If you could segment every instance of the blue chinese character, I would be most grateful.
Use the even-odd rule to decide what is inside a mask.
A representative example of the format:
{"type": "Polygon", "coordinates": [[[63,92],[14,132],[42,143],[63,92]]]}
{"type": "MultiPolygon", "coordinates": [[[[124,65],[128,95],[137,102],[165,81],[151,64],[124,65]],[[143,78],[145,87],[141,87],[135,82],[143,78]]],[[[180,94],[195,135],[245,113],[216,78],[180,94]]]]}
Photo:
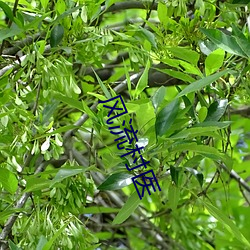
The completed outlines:
{"type": "Polygon", "coordinates": [[[116,100],[116,101],[113,107],[107,105],[103,105],[103,107],[110,109],[110,110],[107,116],[110,117],[113,112],[115,111],[119,111],[124,110],[124,111],[118,114],[113,116],[107,120],[107,124],[113,124],[113,120],[112,122],[110,121],[127,113],[128,113],[127,109],[123,100],[120,94],[119,96],[117,96],[108,100],[104,101],[100,101],[97,103],[106,103],[110,102],[114,100],[116,100]],[[121,102],[123,107],[124,108],[120,108],[116,107],[120,99],[121,102]]]}
{"type": "MultiPolygon", "coordinates": [[[[136,143],[138,140],[137,135],[136,135],[138,132],[138,130],[135,131],[132,125],[131,126],[132,120],[131,118],[129,122],[130,126],[130,129],[126,128],[123,129],[125,130],[121,130],[117,132],[111,131],[110,133],[115,135],[120,134],[126,134],[118,138],[113,141],[118,141],[123,139],[126,138],[128,139],[118,143],[117,146],[117,147],[119,150],[124,149],[124,147],[120,147],[120,145],[125,143],[128,142],[131,144],[135,138],[136,143]]],[[[110,130],[116,129],[121,127],[119,126],[112,126],[114,127],[109,127],[109,131],[110,130]]],[[[123,128],[125,125],[125,119],[122,124],[123,128]]]]}
{"type": "MultiPolygon", "coordinates": [[[[140,156],[140,157],[142,161],[142,163],[136,166],[131,168],[127,166],[129,165],[125,164],[127,169],[127,170],[131,171],[132,170],[140,167],[143,166],[146,168],[147,168],[146,164],[150,163],[150,161],[146,161],[146,163],[141,155],[140,156]]],[[[135,163],[137,161],[137,157],[136,160],[132,163],[135,163]]]]}
{"type": "Polygon", "coordinates": [[[153,170],[148,170],[150,171],[145,172],[134,177],[132,177],[132,181],[133,181],[135,187],[140,199],[142,199],[143,196],[144,198],[144,194],[145,186],[148,192],[150,196],[151,194],[149,188],[149,186],[152,186],[154,190],[154,192],[156,192],[155,185],[154,187],[153,180],[154,180],[158,187],[159,191],[161,191],[161,189],[156,178],[154,173],[153,170]],[[138,185],[142,187],[142,193],[141,195],[138,189],[137,185],[138,185]],[[146,177],[145,175],[149,173],[153,173],[152,174],[153,177],[146,177]],[[136,179],[141,177],[143,184],[137,181],[136,179]],[[149,182],[151,183],[147,183],[147,181],[149,182]]]}

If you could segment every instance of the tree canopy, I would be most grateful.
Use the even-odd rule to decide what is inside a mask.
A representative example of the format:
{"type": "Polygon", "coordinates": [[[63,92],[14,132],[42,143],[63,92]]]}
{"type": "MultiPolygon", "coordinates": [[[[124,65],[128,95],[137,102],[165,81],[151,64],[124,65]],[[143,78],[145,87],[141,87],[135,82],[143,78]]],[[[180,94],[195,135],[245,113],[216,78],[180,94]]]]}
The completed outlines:
{"type": "Polygon", "coordinates": [[[249,1],[243,0],[218,1],[214,0],[153,0],[148,1],[90,0],[9,0],[0,2],[0,85],[0,249],[18,250],[23,249],[45,250],[52,249],[134,249],[178,249],[239,250],[250,249],[250,184],[249,153],[250,141],[250,86],[249,82],[250,30],[249,1]],[[155,179],[145,177],[145,172],[154,173],[155,179]],[[135,180],[145,186],[136,185],[135,180]]]}

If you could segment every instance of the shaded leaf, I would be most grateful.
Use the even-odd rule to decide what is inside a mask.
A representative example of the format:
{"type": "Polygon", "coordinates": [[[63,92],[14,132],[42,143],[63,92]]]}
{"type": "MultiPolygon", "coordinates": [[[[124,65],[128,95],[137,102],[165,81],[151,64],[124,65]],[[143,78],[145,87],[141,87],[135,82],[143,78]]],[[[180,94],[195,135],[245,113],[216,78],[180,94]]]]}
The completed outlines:
{"type": "Polygon", "coordinates": [[[156,117],[155,127],[156,135],[157,136],[161,136],[165,134],[174,122],[178,113],[179,108],[179,104],[178,99],[176,99],[174,100],[164,108],[162,109],[156,117]]]}
{"type": "Polygon", "coordinates": [[[233,4],[242,4],[246,5],[249,4],[249,0],[233,0],[232,3],[233,4]]]}
{"type": "Polygon", "coordinates": [[[201,32],[202,32],[213,42],[220,48],[232,54],[238,55],[242,57],[246,57],[246,55],[241,48],[237,42],[236,38],[232,36],[227,35],[221,31],[216,29],[208,29],[200,28],[201,32]]]}
{"type": "Polygon", "coordinates": [[[55,26],[54,27],[51,32],[50,41],[51,48],[52,47],[56,47],[61,41],[63,37],[64,33],[64,27],[60,24],[59,24],[55,26]]]}
{"type": "Polygon", "coordinates": [[[130,174],[124,172],[121,172],[113,174],[106,179],[98,188],[100,190],[117,190],[129,185],[133,182],[132,181],[131,179],[133,176],[134,175],[130,174]]]}
{"type": "Polygon", "coordinates": [[[170,166],[170,173],[172,181],[174,182],[176,186],[178,186],[179,172],[182,170],[179,168],[175,168],[177,167],[170,166]]]}
{"type": "Polygon", "coordinates": [[[213,121],[219,121],[220,119],[224,114],[226,110],[228,104],[228,100],[226,99],[221,99],[223,100],[216,101],[210,105],[208,109],[208,113],[206,118],[204,122],[213,121]]]}
{"type": "Polygon", "coordinates": [[[193,175],[195,176],[199,183],[201,187],[202,187],[204,179],[204,177],[202,173],[193,168],[186,167],[185,169],[193,175]]]}

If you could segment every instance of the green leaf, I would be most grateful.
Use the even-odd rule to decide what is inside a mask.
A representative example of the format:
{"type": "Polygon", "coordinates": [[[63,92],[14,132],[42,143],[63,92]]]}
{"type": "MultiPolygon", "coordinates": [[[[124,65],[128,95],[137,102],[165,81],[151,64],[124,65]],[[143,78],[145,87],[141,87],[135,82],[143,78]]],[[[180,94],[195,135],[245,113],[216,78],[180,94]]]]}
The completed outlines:
{"type": "Polygon", "coordinates": [[[185,169],[191,173],[191,174],[195,176],[199,183],[201,187],[202,187],[204,179],[204,177],[202,173],[193,168],[186,167],[185,169]]]}
{"type": "Polygon", "coordinates": [[[207,132],[214,131],[220,128],[216,127],[192,127],[187,129],[186,129],[176,134],[171,136],[170,139],[188,139],[193,138],[195,137],[204,135],[205,136],[207,132]]]}
{"type": "Polygon", "coordinates": [[[224,61],[225,51],[221,49],[218,49],[209,54],[205,61],[205,72],[207,76],[210,75],[220,69],[220,68],[223,64],[224,61]]]}
{"type": "Polygon", "coordinates": [[[14,194],[16,191],[18,187],[18,181],[16,177],[12,172],[7,169],[3,168],[0,168],[0,182],[4,188],[5,189],[12,194],[14,194]]]}
{"type": "Polygon", "coordinates": [[[37,250],[43,250],[43,248],[46,244],[48,242],[45,236],[43,235],[41,235],[37,246],[36,249],[37,250]]]}
{"type": "Polygon", "coordinates": [[[233,0],[232,3],[233,4],[241,4],[245,5],[249,4],[249,0],[233,0]]]}
{"type": "Polygon", "coordinates": [[[154,95],[153,95],[151,99],[153,106],[156,112],[158,108],[164,99],[166,92],[166,87],[162,86],[159,88],[158,88],[154,95]]]}
{"type": "Polygon", "coordinates": [[[0,41],[2,41],[7,38],[14,36],[16,36],[23,32],[24,30],[19,28],[18,26],[14,25],[10,28],[5,29],[1,29],[0,32],[0,41]]]}
{"type": "Polygon", "coordinates": [[[208,113],[206,118],[204,122],[211,121],[219,121],[220,119],[224,114],[226,110],[228,104],[228,100],[226,99],[221,99],[223,100],[216,101],[210,105],[208,109],[208,113]]]}
{"type": "Polygon", "coordinates": [[[228,70],[224,70],[220,72],[219,72],[201,79],[194,82],[189,85],[177,95],[177,98],[187,94],[193,92],[197,91],[212,83],[217,80],[224,75],[232,71],[228,70]]]}
{"type": "Polygon", "coordinates": [[[157,46],[155,39],[155,35],[151,32],[150,31],[139,26],[140,30],[135,33],[137,34],[139,33],[143,40],[145,40],[149,41],[152,47],[154,48],[158,47],[157,46]]]}
{"type": "Polygon", "coordinates": [[[66,104],[83,112],[85,112],[85,111],[81,102],[77,100],[61,94],[56,92],[54,92],[53,97],[58,100],[66,104]]]}
{"type": "Polygon", "coordinates": [[[14,21],[14,17],[13,13],[11,9],[7,4],[2,1],[0,1],[0,8],[2,8],[6,16],[12,21],[14,21]]]}
{"type": "Polygon", "coordinates": [[[54,178],[51,183],[51,186],[55,184],[56,183],[60,182],[66,178],[71,177],[69,176],[73,176],[86,171],[86,168],[81,167],[77,166],[75,167],[71,166],[67,166],[67,165],[65,166],[59,170],[55,177],[54,178]]]}
{"type": "Polygon", "coordinates": [[[133,176],[134,175],[123,172],[119,172],[121,173],[117,173],[113,174],[106,179],[98,188],[100,190],[117,190],[129,185],[133,182],[132,181],[131,179],[133,176]]]}
{"type": "Polygon", "coordinates": [[[21,250],[21,248],[20,248],[16,245],[10,240],[8,241],[10,249],[11,250],[21,250]]]}
{"type": "Polygon", "coordinates": [[[9,216],[15,213],[22,212],[24,211],[23,207],[22,209],[18,208],[20,209],[15,209],[7,207],[5,211],[1,211],[0,214],[0,222],[3,223],[4,223],[6,219],[8,219],[9,216]]]}
{"type": "Polygon", "coordinates": [[[177,167],[170,166],[170,172],[171,178],[175,185],[178,186],[179,174],[179,172],[182,170],[179,168],[175,168],[177,167]]]}
{"type": "Polygon", "coordinates": [[[192,126],[195,127],[217,127],[217,129],[220,129],[228,127],[228,126],[233,123],[230,121],[216,122],[218,121],[203,121],[205,122],[195,124],[195,125],[192,126]]]}
{"type": "Polygon", "coordinates": [[[148,83],[148,73],[150,66],[150,61],[148,60],[145,68],[144,71],[141,76],[137,84],[134,95],[136,99],[138,97],[143,90],[147,87],[148,83]]]}
{"type": "Polygon", "coordinates": [[[172,182],[171,181],[168,191],[168,202],[169,206],[173,211],[177,209],[178,202],[180,197],[180,189],[172,182]]]}
{"type": "Polygon", "coordinates": [[[41,177],[33,176],[29,176],[31,177],[26,177],[26,187],[24,191],[25,192],[38,191],[43,190],[49,188],[51,184],[51,180],[46,179],[41,177]]]}
{"type": "Polygon", "coordinates": [[[168,10],[167,12],[167,7],[165,3],[161,2],[158,3],[157,11],[158,17],[161,23],[166,24],[167,24],[168,17],[167,14],[168,10]]]}
{"type": "Polygon", "coordinates": [[[207,115],[208,109],[204,106],[202,106],[198,112],[198,117],[200,122],[203,122],[205,119],[207,115]]]}
{"type": "Polygon", "coordinates": [[[195,79],[187,74],[182,72],[171,69],[163,69],[155,68],[156,70],[166,74],[173,77],[181,80],[184,81],[191,83],[191,82],[195,81],[195,79]]]}
{"type": "Polygon", "coordinates": [[[47,250],[51,249],[52,246],[54,242],[65,229],[68,225],[70,223],[68,222],[66,223],[67,222],[63,222],[65,223],[61,228],[55,232],[53,236],[45,245],[42,250],[47,250]]]}
{"type": "Polygon", "coordinates": [[[135,210],[139,205],[141,201],[137,193],[138,192],[134,192],[128,199],[117,215],[114,219],[112,223],[113,225],[116,224],[120,224],[124,222],[135,210]]]}
{"type": "Polygon", "coordinates": [[[111,213],[116,213],[120,211],[120,209],[118,208],[106,207],[96,206],[93,206],[89,207],[82,207],[81,212],[80,210],[81,214],[94,214],[111,213]]]}
{"type": "Polygon", "coordinates": [[[211,204],[200,199],[203,203],[210,214],[214,217],[220,222],[221,222],[226,229],[230,232],[231,232],[233,236],[234,236],[239,240],[246,246],[249,248],[250,248],[250,243],[240,231],[233,221],[228,218],[223,212],[211,204]]]}
{"type": "Polygon", "coordinates": [[[216,29],[208,29],[200,28],[201,32],[202,32],[213,42],[220,48],[232,54],[238,55],[242,57],[246,57],[246,55],[241,48],[237,42],[236,38],[232,36],[229,36],[225,34],[221,31],[216,29]]]}
{"type": "Polygon", "coordinates": [[[191,63],[192,65],[196,66],[198,62],[200,55],[200,54],[195,51],[189,49],[178,47],[173,47],[168,49],[175,57],[179,58],[191,63]]]}
{"type": "Polygon", "coordinates": [[[155,127],[156,135],[157,136],[161,136],[165,134],[174,122],[178,113],[179,108],[179,104],[178,99],[176,99],[174,100],[164,108],[162,109],[156,117],[155,127]]]}
{"type": "Polygon", "coordinates": [[[110,98],[111,100],[112,96],[106,87],[105,84],[103,84],[102,80],[100,78],[96,73],[94,70],[94,73],[98,82],[100,85],[105,95],[109,100],[110,98]]]}
{"type": "Polygon", "coordinates": [[[64,27],[60,24],[59,24],[55,26],[54,27],[51,32],[50,41],[50,43],[51,47],[55,47],[60,43],[63,38],[64,32],[64,27]]]}

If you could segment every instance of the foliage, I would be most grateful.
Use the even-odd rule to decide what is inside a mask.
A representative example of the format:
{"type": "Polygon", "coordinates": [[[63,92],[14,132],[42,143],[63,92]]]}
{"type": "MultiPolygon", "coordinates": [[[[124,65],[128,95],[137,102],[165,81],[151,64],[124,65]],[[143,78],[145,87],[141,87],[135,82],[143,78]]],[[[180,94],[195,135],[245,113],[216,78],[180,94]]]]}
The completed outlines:
{"type": "Polygon", "coordinates": [[[249,215],[250,193],[249,181],[250,171],[248,167],[250,142],[249,133],[250,121],[249,50],[250,46],[248,1],[183,0],[159,1],[74,0],[42,1],[28,0],[0,1],[0,87],[0,130],[1,134],[0,147],[0,243],[1,249],[170,249],[250,249],[249,215]],[[129,113],[116,119],[113,125],[118,126],[125,120],[128,124],[131,117],[133,126],[138,132],[139,144],[144,147],[143,158],[151,163],[147,169],[153,169],[162,191],[146,193],[141,201],[130,178],[141,173],[144,169],[127,171],[125,164],[131,163],[128,157],[120,157],[126,149],[119,151],[106,123],[108,112],[97,100],[103,101],[121,94],[129,113]]]}

